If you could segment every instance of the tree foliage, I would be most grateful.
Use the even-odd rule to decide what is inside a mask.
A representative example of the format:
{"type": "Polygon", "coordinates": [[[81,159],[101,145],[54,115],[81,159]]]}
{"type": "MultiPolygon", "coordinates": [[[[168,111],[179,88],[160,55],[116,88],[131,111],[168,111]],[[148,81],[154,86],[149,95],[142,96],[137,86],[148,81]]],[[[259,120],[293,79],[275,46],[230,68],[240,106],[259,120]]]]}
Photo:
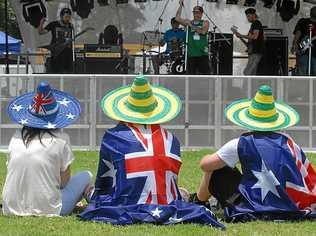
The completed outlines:
{"type": "MultiPolygon", "coordinates": [[[[18,24],[15,12],[14,11],[10,4],[10,1],[8,0],[8,34],[13,37],[18,39],[22,39],[18,24]]],[[[0,31],[5,31],[5,0],[0,0],[0,31]]]]}

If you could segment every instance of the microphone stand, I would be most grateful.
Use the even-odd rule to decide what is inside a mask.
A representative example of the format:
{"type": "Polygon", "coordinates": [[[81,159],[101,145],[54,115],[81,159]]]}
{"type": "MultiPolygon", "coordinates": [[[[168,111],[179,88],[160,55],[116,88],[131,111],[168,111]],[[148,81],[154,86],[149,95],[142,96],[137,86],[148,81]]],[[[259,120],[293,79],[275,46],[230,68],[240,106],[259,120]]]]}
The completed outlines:
{"type": "Polygon", "coordinates": [[[157,72],[159,76],[160,73],[160,69],[161,55],[160,51],[161,47],[160,43],[161,37],[161,26],[163,21],[162,18],[159,18],[159,22],[158,33],[158,64],[159,62],[158,66],[158,70],[157,72]]]}
{"type": "Polygon", "coordinates": [[[314,26],[310,25],[309,26],[309,46],[308,61],[308,74],[310,77],[311,73],[311,60],[312,44],[312,27],[314,26]]]}
{"type": "Polygon", "coordinates": [[[74,75],[76,72],[76,65],[75,50],[75,32],[74,27],[71,23],[72,31],[72,62],[73,66],[72,71],[74,75]]]}

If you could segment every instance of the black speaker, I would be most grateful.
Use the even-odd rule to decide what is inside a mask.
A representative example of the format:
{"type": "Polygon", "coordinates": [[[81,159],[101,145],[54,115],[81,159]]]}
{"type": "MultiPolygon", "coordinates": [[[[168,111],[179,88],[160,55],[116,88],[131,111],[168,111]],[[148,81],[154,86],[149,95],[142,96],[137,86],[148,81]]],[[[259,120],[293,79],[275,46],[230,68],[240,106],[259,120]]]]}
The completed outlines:
{"type": "Polygon", "coordinates": [[[211,67],[213,74],[224,75],[232,75],[233,73],[233,34],[224,33],[223,35],[219,33],[210,33],[209,36],[209,49],[211,60],[211,67]],[[224,34],[225,38],[222,38],[224,34]],[[227,41],[225,39],[226,37],[227,41]]]}
{"type": "Polygon", "coordinates": [[[286,36],[265,36],[265,47],[264,54],[259,64],[257,72],[258,75],[284,75],[284,76],[288,75],[288,37],[286,36]]]}
{"type": "Polygon", "coordinates": [[[84,67],[84,73],[101,74],[127,74],[128,72],[128,59],[126,58],[85,58],[84,67]]]}

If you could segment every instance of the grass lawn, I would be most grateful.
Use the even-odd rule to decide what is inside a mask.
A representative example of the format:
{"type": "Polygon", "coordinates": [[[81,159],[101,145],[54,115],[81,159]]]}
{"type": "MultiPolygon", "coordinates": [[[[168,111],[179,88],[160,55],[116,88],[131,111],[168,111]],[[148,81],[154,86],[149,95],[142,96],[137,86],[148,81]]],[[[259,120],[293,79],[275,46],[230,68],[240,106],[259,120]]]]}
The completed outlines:
{"type": "MultiPolygon", "coordinates": [[[[126,226],[113,226],[106,224],[79,221],[75,216],[50,218],[40,217],[6,217],[0,214],[0,235],[94,235],[161,235],[221,235],[312,235],[316,235],[316,221],[292,222],[281,223],[267,222],[254,222],[242,224],[226,224],[228,230],[222,231],[205,226],[198,225],[182,224],[171,226],[142,225],[126,226]]],[[[198,168],[198,164],[201,157],[210,151],[204,150],[192,152],[183,152],[182,157],[183,163],[179,178],[179,185],[187,187],[191,191],[195,191],[198,185],[201,174],[198,168]]],[[[82,170],[91,170],[95,175],[98,161],[98,152],[75,152],[76,159],[72,168],[73,173],[82,170]]],[[[2,190],[3,184],[5,179],[6,169],[5,163],[6,159],[4,154],[0,154],[0,189],[2,190]]],[[[316,155],[309,154],[309,158],[316,166],[316,155]]]]}

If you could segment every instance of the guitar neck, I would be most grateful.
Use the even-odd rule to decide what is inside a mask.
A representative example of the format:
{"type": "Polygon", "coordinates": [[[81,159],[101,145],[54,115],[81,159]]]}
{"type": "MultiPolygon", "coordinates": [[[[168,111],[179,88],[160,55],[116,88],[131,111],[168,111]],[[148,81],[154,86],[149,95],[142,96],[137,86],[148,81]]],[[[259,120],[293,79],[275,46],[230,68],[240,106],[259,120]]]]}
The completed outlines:
{"type": "Polygon", "coordinates": [[[248,46],[248,42],[243,38],[239,38],[245,46],[248,46]]]}

